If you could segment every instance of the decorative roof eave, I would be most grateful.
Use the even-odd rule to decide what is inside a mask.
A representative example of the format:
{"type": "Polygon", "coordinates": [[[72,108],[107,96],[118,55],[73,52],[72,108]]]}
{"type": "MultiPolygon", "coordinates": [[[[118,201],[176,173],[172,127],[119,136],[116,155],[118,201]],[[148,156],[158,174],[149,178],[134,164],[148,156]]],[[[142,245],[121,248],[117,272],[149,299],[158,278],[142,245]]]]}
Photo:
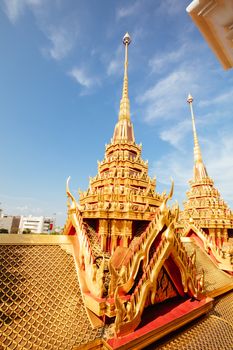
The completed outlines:
{"type": "Polygon", "coordinates": [[[232,48],[233,40],[233,9],[232,5],[230,1],[221,1],[221,2],[214,0],[193,0],[190,4],[186,9],[186,10],[204,37],[206,41],[215,54],[225,70],[233,67],[233,46],[232,48]]]}

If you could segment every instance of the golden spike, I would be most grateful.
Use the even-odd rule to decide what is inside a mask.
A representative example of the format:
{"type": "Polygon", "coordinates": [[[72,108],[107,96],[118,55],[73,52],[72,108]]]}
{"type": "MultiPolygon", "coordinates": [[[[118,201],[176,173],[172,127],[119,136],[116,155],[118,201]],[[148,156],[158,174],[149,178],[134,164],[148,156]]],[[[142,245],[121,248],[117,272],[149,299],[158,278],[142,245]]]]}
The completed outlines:
{"type": "Polygon", "coordinates": [[[192,122],[193,129],[194,141],[194,161],[197,162],[202,162],[202,157],[200,148],[199,144],[196,130],[194,114],[193,110],[192,101],[193,103],[193,98],[190,93],[187,99],[188,104],[189,102],[191,112],[192,122]]]}
{"type": "Polygon", "coordinates": [[[119,120],[123,120],[125,119],[129,121],[130,121],[130,104],[128,94],[128,47],[131,42],[131,39],[128,33],[127,32],[123,38],[123,43],[125,46],[125,53],[124,72],[124,77],[123,84],[122,97],[120,103],[119,120]]]}

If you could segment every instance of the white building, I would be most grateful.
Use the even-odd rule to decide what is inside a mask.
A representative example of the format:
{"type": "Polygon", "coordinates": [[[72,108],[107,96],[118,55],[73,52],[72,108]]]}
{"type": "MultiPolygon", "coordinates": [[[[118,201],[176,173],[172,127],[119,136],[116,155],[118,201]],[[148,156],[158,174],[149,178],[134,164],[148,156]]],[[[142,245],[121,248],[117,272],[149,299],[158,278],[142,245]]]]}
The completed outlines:
{"type": "Polygon", "coordinates": [[[33,233],[50,233],[54,228],[54,218],[52,218],[41,216],[37,217],[29,215],[30,216],[22,216],[21,219],[19,231],[22,233],[26,230],[26,231],[30,230],[32,234],[33,233]]]}

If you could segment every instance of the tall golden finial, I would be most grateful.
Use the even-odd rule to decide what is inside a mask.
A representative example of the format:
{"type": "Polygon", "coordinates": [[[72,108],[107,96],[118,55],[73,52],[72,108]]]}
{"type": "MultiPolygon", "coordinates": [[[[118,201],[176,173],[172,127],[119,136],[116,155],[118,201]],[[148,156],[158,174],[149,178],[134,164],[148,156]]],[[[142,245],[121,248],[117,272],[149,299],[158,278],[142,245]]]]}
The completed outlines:
{"type": "Polygon", "coordinates": [[[128,33],[126,33],[123,39],[123,43],[125,46],[125,52],[124,75],[122,97],[120,103],[119,118],[114,130],[113,139],[112,137],[112,142],[135,142],[133,126],[130,119],[130,104],[128,94],[128,45],[130,44],[131,40],[131,39],[128,33]]]}
{"type": "Polygon", "coordinates": [[[195,121],[192,104],[193,100],[193,98],[189,93],[187,100],[188,104],[189,102],[191,112],[193,129],[194,141],[194,181],[198,181],[208,177],[208,174],[205,166],[203,162],[200,148],[199,144],[196,130],[195,121]]]}
{"type": "Polygon", "coordinates": [[[194,161],[197,162],[202,162],[202,157],[200,148],[199,144],[196,130],[194,114],[193,109],[192,103],[193,101],[193,97],[189,93],[187,100],[188,104],[189,102],[191,112],[192,120],[193,131],[194,139],[194,161]]]}
{"type": "Polygon", "coordinates": [[[124,77],[123,84],[122,97],[120,103],[119,120],[123,120],[125,119],[129,121],[130,119],[130,104],[128,94],[128,47],[131,42],[131,39],[128,33],[128,31],[123,38],[123,43],[125,46],[125,53],[124,72],[124,77]]]}

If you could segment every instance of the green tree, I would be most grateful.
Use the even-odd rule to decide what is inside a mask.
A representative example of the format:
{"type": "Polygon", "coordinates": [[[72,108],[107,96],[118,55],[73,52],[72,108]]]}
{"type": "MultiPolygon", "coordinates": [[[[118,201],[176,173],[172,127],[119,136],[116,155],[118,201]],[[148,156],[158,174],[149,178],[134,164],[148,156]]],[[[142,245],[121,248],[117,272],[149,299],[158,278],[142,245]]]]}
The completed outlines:
{"type": "Polygon", "coordinates": [[[0,234],[10,233],[8,231],[8,229],[2,228],[1,228],[0,230],[0,234]]]}
{"type": "Polygon", "coordinates": [[[31,234],[31,230],[27,228],[23,230],[23,234],[31,234]]]}

